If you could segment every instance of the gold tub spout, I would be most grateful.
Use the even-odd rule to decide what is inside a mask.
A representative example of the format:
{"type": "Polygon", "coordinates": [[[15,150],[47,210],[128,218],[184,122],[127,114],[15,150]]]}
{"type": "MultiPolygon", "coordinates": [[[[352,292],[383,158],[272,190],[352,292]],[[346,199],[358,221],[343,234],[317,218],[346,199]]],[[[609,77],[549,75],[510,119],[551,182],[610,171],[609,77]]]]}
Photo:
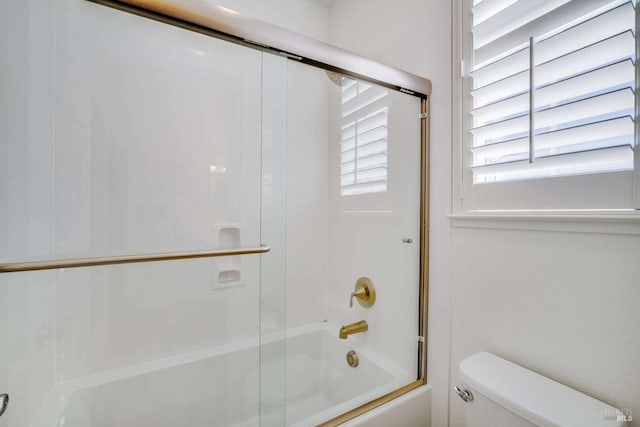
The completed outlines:
{"type": "Polygon", "coordinates": [[[363,321],[356,322],[351,324],[345,325],[340,328],[339,335],[339,339],[347,339],[348,336],[353,334],[365,332],[368,330],[368,325],[366,321],[362,320],[363,321]]]}

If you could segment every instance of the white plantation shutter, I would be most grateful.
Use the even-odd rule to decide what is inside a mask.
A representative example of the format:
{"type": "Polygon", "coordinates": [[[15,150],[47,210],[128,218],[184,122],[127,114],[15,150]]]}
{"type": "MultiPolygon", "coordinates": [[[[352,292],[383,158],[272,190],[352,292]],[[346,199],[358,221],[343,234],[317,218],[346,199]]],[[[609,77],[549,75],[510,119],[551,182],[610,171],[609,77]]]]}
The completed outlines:
{"type": "Polygon", "coordinates": [[[360,81],[344,78],[342,79],[341,110],[342,118],[340,159],[341,163],[340,174],[340,181],[341,195],[346,196],[351,195],[382,192],[387,191],[387,147],[388,125],[388,91],[384,88],[360,81]]]}
{"type": "Polygon", "coordinates": [[[470,63],[470,151],[468,164],[473,182],[480,194],[490,192],[492,183],[584,175],[626,173],[624,178],[631,182],[631,171],[634,167],[635,67],[635,1],[585,0],[477,0],[473,2],[472,43],[470,63]]]}

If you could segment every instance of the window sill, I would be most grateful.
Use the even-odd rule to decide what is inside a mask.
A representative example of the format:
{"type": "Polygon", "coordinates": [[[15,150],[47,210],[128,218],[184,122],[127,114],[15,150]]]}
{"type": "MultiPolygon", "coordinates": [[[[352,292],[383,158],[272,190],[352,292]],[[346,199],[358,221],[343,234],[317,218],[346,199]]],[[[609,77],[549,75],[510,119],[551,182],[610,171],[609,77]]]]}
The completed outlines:
{"type": "Polygon", "coordinates": [[[605,234],[640,235],[640,211],[627,210],[610,212],[604,211],[590,212],[586,211],[558,212],[551,211],[545,212],[528,211],[516,212],[470,212],[448,215],[451,222],[452,227],[459,228],[497,229],[560,232],[593,233],[605,234]]]}

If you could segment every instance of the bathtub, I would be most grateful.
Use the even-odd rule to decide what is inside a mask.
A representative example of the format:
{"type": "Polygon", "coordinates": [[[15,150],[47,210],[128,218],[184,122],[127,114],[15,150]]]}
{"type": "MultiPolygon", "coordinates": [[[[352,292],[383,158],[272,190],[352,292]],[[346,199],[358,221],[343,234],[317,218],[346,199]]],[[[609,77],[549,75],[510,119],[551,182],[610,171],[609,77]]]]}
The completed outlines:
{"type": "Polygon", "coordinates": [[[369,349],[358,345],[357,340],[340,340],[337,336],[338,326],[321,323],[289,331],[285,340],[264,336],[260,347],[255,339],[131,366],[56,384],[33,424],[34,427],[97,427],[182,426],[259,427],[259,414],[263,416],[263,425],[307,427],[319,424],[412,381],[413,376],[369,349]],[[346,363],[346,353],[355,349],[359,357],[359,367],[353,368],[346,363]],[[284,412],[282,402],[286,394],[286,403],[284,412]],[[286,356],[286,365],[282,358],[283,352],[286,356]]]}

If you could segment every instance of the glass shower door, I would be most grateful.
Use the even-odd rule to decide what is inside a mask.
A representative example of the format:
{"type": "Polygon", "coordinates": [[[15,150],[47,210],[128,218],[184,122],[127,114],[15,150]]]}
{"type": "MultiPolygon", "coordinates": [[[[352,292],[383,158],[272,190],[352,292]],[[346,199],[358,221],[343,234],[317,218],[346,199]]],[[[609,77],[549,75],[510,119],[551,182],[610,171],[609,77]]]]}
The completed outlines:
{"type": "MultiPolygon", "coordinates": [[[[278,104],[263,98],[263,53],[81,0],[55,0],[39,3],[9,0],[0,8],[0,263],[192,252],[260,247],[261,243],[280,245],[275,229],[271,240],[269,217],[263,223],[261,195],[270,185],[262,173],[263,140],[282,125],[267,126],[268,114],[276,118],[278,104]]],[[[268,256],[246,255],[0,273],[0,393],[10,393],[10,404],[0,419],[0,427],[109,426],[258,426],[261,418],[261,395],[276,401],[267,414],[278,420],[278,383],[272,383],[276,392],[266,391],[260,363],[265,357],[260,335],[284,333],[279,318],[282,272],[269,267],[268,256]],[[261,273],[273,278],[274,290],[261,283],[261,273]]]]}
{"type": "Polygon", "coordinates": [[[82,0],[49,0],[44,2],[8,0],[0,8],[0,264],[159,254],[152,263],[72,262],[52,269],[0,273],[0,393],[10,393],[9,409],[0,417],[0,427],[187,425],[233,427],[335,425],[345,413],[410,383],[418,384],[419,309],[421,290],[421,143],[420,98],[256,50],[82,0]],[[248,252],[231,256],[194,256],[193,251],[226,251],[248,247],[248,252]],[[271,253],[258,257],[262,245],[271,245],[271,253]]]}
{"type": "Polygon", "coordinates": [[[418,377],[420,275],[421,141],[420,99],[382,86],[290,61],[287,68],[286,259],[286,425],[300,427],[339,421],[344,414],[364,404],[417,381],[418,377]],[[371,283],[367,289],[356,286],[363,283],[371,283]]]}

